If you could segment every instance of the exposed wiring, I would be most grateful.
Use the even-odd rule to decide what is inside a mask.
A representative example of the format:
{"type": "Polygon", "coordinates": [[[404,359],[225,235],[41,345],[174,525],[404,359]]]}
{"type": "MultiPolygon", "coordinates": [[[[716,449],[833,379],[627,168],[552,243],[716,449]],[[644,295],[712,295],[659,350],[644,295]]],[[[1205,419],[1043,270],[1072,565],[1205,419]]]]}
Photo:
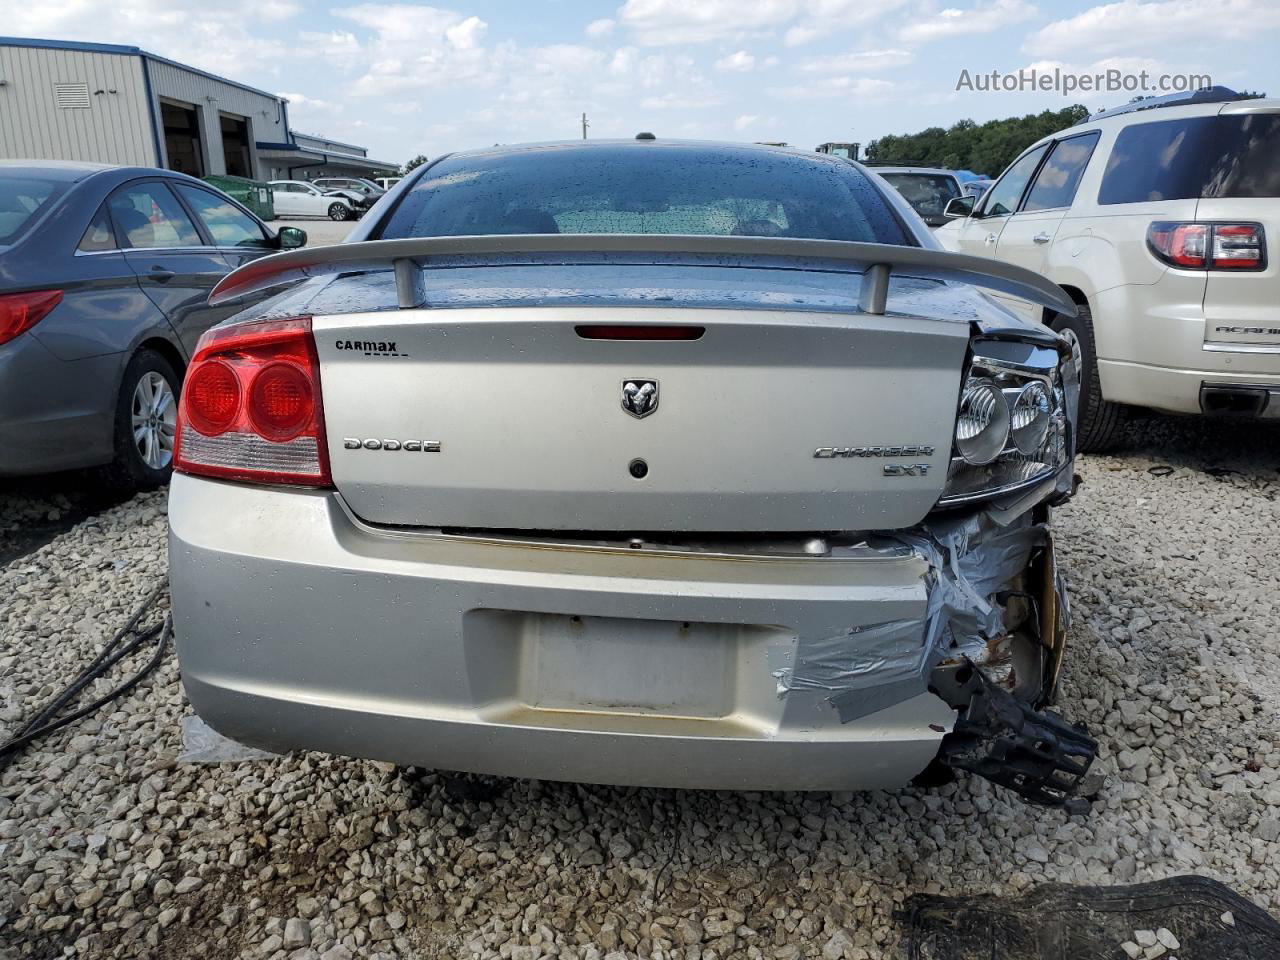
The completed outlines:
{"type": "Polygon", "coordinates": [[[57,694],[9,740],[0,745],[0,771],[4,770],[22,749],[34,741],[89,715],[132,689],[161,662],[172,634],[172,618],[167,614],[162,621],[145,629],[139,629],[138,624],[163,593],[167,584],[161,583],[151,591],[125,624],[70,684],[57,694]],[[104,675],[118,663],[149,643],[155,643],[154,654],[138,671],[105,695],[64,716],[57,716],[86,686],[104,675]]]}

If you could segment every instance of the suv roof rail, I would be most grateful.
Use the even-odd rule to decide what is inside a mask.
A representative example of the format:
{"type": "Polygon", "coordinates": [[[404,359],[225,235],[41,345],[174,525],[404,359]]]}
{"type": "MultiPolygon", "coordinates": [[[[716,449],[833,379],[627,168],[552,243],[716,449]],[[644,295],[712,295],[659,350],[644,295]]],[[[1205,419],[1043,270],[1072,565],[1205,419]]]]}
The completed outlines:
{"type": "Polygon", "coordinates": [[[1140,100],[1094,114],[1078,122],[1078,125],[1105,118],[1151,109],[1199,104],[1232,102],[1243,99],[1242,95],[1225,86],[1215,85],[1210,87],[1140,100]]]}

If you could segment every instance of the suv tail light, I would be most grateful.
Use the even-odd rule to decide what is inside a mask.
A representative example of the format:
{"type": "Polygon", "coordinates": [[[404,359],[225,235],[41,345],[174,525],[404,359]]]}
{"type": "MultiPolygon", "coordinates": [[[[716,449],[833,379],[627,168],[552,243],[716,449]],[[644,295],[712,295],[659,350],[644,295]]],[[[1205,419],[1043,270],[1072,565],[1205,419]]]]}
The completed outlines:
{"type": "Polygon", "coordinates": [[[1147,233],[1147,245],[1157,258],[1171,265],[1186,269],[1259,270],[1266,266],[1265,240],[1262,225],[1255,223],[1229,223],[1156,221],[1150,224],[1147,233]]]}
{"type": "Polygon", "coordinates": [[[0,296],[0,344],[7,343],[31,328],[51,312],[63,298],[63,292],[58,290],[19,293],[0,296]]]}
{"type": "Polygon", "coordinates": [[[314,486],[331,486],[322,407],[318,359],[312,335],[310,316],[250,322],[211,329],[201,338],[185,380],[180,403],[174,465],[181,472],[249,482],[314,486]]]}
{"type": "Polygon", "coordinates": [[[1220,269],[1260,269],[1264,262],[1263,228],[1257,224],[1220,224],[1214,226],[1211,266],[1220,269]]]}

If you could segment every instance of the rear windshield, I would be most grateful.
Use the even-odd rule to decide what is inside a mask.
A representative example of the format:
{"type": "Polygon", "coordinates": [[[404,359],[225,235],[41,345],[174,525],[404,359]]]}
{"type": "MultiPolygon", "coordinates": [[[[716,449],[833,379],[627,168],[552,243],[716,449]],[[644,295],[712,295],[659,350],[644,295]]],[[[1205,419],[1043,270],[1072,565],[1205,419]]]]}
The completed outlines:
{"type": "Polygon", "coordinates": [[[398,204],[379,234],[385,238],[510,234],[684,234],[803,238],[908,244],[904,231],[873,184],[853,166],[844,162],[756,150],[722,150],[676,145],[647,144],[642,146],[556,147],[447,157],[430,167],[398,204]]]}
{"type": "Polygon", "coordinates": [[[62,193],[69,184],[64,180],[55,180],[19,175],[6,175],[0,171],[0,245],[16,239],[43,206],[62,193]]]}
{"type": "Polygon", "coordinates": [[[1110,155],[1099,192],[1099,205],[1193,198],[1280,198],[1280,114],[1256,114],[1252,115],[1199,117],[1130,125],[1120,132],[1110,155]]]}
{"type": "Polygon", "coordinates": [[[953,177],[935,174],[907,173],[886,173],[882,175],[907,201],[922,218],[941,218],[946,204],[952,199],[961,195],[957,182],[953,177]]]}

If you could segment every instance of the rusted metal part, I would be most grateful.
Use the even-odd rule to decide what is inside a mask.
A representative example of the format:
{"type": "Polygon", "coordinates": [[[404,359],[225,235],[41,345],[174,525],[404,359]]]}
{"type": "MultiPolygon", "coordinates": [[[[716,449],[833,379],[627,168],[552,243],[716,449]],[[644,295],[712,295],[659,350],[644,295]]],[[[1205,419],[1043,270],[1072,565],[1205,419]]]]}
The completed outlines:
{"type": "Polygon", "coordinates": [[[1052,533],[1032,566],[1038,581],[1036,593],[1039,597],[1040,619],[1039,629],[1041,642],[1048,651],[1041,704],[1050,704],[1056,702],[1068,638],[1069,622],[1069,611],[1056,558],[1052,533]]]}

